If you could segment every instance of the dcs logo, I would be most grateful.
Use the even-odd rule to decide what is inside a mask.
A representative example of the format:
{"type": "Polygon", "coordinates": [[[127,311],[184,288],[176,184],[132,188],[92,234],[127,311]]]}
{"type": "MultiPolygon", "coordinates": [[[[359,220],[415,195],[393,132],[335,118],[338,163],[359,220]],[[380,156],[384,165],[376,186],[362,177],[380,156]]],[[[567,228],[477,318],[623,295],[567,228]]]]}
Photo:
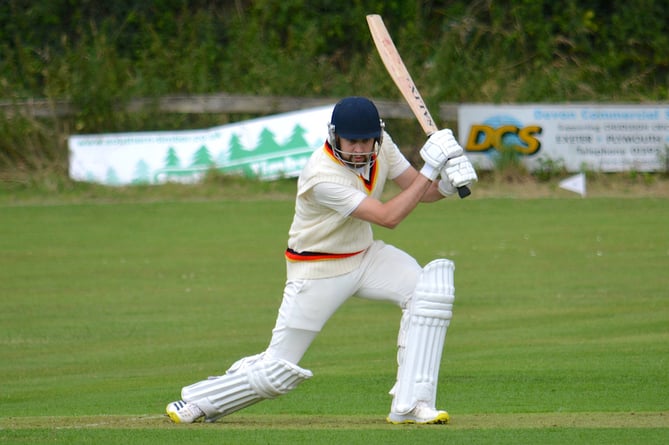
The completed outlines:
{"type": "Polygon", "coordinates": [[[471,125],[470,130],[465,147],[465,150],[472,152],[485,152],[494,149],[500,152],[510,149],[522,155],[528,156],[535,154],[541,150],[541,141],[537,138],[542,132],[542,127],[534,125],[525,126],[514,118],[509,116],[501,116],[495,116],[485,120],[483,124],[477,124],[471,125]]]}

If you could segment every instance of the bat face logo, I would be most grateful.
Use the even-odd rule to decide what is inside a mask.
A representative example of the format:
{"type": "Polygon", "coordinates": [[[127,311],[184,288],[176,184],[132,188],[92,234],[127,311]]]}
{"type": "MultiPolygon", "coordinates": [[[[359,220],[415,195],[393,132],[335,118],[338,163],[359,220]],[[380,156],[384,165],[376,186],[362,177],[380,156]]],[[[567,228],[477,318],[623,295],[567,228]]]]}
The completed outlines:
{"type": "Polygon", "coordinates": [[[411,91],[414,100],[419,108],[422,112],[423,119],[431,126],[436,126],[418,90],[411,80],[412,79],[408,79],[408,83],[410,84],[411,91]]]}

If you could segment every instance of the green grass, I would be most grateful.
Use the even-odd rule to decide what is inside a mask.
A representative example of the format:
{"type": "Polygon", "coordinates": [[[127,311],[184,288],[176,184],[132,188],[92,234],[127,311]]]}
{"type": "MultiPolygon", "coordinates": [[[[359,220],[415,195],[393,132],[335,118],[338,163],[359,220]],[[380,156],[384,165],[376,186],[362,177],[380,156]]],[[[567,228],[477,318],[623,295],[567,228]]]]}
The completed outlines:
{"type": "Polygon", "coordinates": [[[487,199],[453,200],[421,207],[395,231],[376,229],[377,237],[411,252],[421,263],[445,256],[456,261],[456,306],[443,357],[438,401],[452,415],[452,424],[445,427],[395,427],[384,424],[395,374],[395,337],[400,314],[393,306],[352,299],[331,319],[301,363],[316,376],[285,397],[260,403],[211,425],[172,426],[162,415],[165,403],[178,398],[181,386],[223,371],[238,358],[265,349],[281,297],[285,274],[282,254],[292,213],[292,198],[269,199],[132,202],[107,199],[98,204],[91,199],[20,203],[5,199],[0,216],[0,443],[317,443],[608,444],[665,443],[669,433],[669,237],[669,199],[487,199]]]}

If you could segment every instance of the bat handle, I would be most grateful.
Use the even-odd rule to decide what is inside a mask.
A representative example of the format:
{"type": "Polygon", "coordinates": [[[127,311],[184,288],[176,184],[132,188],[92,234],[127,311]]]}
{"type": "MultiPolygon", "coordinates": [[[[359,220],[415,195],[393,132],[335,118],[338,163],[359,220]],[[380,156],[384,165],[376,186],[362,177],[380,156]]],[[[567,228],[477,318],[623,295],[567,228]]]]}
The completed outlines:
{"type": "Polygon", "coordinates": [[[461,186],[463,187],[458,187],[457,191],[460,198],[463,199],[465,198],[471,194],[471,190],[466,186],[461,186]]]}

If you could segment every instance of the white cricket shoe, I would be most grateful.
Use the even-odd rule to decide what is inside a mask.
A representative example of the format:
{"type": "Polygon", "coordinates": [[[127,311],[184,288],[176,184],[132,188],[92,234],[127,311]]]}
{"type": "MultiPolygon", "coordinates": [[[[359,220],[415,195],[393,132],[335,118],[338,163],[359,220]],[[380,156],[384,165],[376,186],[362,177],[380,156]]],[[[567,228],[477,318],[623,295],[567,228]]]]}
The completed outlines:
{"type": "Polygon", "coordinates": [[[419,403],[411,412],[404,414],[399,414],[391,412],[386,419],[388,423],[395,424],[445,424],[449,423],[450,417],[446,411],[437,410],[419,402],[419,403]]]}
{"type": "Polygon", "coordinates": [[[203,417],[205,414],[197,405],[179,400],[168,404],[166,408],[166,412],[170,419],[175,423],[192,423],[203,417]]]}

